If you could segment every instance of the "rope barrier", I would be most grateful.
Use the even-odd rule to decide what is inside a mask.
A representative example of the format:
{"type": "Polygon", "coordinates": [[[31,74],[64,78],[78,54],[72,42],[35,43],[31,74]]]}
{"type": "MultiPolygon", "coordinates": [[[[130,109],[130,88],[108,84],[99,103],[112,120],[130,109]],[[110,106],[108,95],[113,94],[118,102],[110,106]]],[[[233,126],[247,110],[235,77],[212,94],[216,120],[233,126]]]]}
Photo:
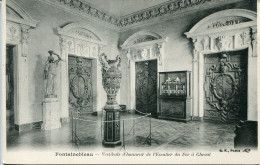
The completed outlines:
{"type": "MultiPolygon", "coordinates": [[[[123,142],[122,146],[120,150],[124,148],[125,151],[125,141],[131,139],[129,136],[132,131],[133,131],[133,136],[135,136],[135,125],[141,122],[140,120],[139,122],[136,120],[141,119],[147,117],[149,117],[150,125],[148,137],[146,134],[146,137],[143,143],[143,145],[147,143],[148,142],[151,146],[151,113],[146,113],[139,111],[135,109],[133,111],[137,112],[143,116],[135,117],[134,119],[135,113],[133,113],[133,116],[134,117],[125,119],[108,121],[104,121],[103,113],[106,112],[103,108],[102,111],[101,116],[100,120],[97,120],[97,121],[81,118],[80,119],[81,114],[91,114],[94,112],[88,113],[83,113],[77,110],[78,111],[71,111],[72,117],[71,115],[72,121],[72,142],[76,144],[77,148],[79,147],[78,142],[79,144],[82,140],[79,137],[77,133],[77,123],[78,119],[80,121],[96,123],[100,124],[101,125],[97,127],[101,128],[97,130],[98,132],[97,136],[100,137],[102,137],[103,133],[103,123],[117,122],[121,122],[122,120],[123,128],[123,135],[122,133],[123,138],[123,142]],[[125,129],[125,124],[124,122],[129,120],[131,120],[133,121],[133,125],[130,130],[125,133],[124,127],[125,129]]],[[[144,135],[144,137],[146,133],[143,133],[142,136],[144,135]]],[[[134,141],[136,140],[135,138],[134,141]]]]}
{"type": "Polygon", "coordinates": [[[149,114],[151,113],[146,113],[136,110],[134,110],[141,114],[149,114]]]}
{"type": "Polygon", "coordinates": [[[133,120],[134,119],[134,120],[146,117],[152,114],[150,113],[148,114],[143,116],[137,117],[132,119],[133,118],[118,120],[104,121],[99,121],[87,120],[79,118],[75,118],[73,115],[73,119],[79,120],[82,121],[88,121],[86,122],[90,121],[88,122],[94,122],[92,123],[97,122],[116,122],[120,121],[133,120]]]}

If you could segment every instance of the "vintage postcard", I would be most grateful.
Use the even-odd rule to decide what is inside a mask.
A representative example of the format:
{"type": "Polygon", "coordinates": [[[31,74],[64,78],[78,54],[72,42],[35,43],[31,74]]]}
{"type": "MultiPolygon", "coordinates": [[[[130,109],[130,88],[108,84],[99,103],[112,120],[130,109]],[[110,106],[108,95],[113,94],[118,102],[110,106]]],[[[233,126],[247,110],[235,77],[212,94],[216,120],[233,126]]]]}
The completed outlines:
{"type": "Polygon", "coordinates": [[[260,71],[257,26],[258,1],[254,0],[2,0],[2,34],[2,108],[2,149],[3,163],[10,164],[201,164],[259,164],[259,99],[260,71]]]}

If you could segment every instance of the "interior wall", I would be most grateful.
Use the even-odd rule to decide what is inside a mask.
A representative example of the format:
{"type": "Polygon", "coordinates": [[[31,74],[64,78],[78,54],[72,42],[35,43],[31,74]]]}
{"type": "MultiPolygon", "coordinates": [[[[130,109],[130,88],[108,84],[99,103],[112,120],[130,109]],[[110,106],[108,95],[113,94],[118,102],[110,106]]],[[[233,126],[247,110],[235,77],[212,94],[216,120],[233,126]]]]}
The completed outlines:
{"type": "MultiPolygon", "coordinates": [[[[185,36],[184,33],[189,31],[194,25],[202,19],[209,15],[221,10],[230,9],[236,8],[245,9],[256,11],[256,1],[244,1],[238,3],[227,5],[220,7],[196,12],[189,15],[173,17],[172,19],[163,22],[157,23],[159,22],[154,22],[154,24],[150,25],[143,26],[131,29],[126,31],[122,31],[120,34],[119,45],[122,45],[130,36],[139,31],[144,30],[153,32],[158,34],[164,38],[168,36],[168,42],[164,46],[164,61],[163,65],[164,71],[177,71],[188,70],[192,71],[192,64],[193,48],[192,41],[185,36]]],[[[123,76],[122,80],[121,91],[121,97],[120,101],[124,104],[128,104],[127,99],[128,99],[126,95],[123,95],[123,93],[127,93],[129,84],[127,77],[123,76]]],[[[122,49],[121,53],[122,59],[122,67],[125,73],[127,66],[127,61],[126,54],[122,49]]],[[[198,116],[198,113],[195,112],[194,116],[198,116]]]]}
{"type": "MultiPolygon", "coordinates": [[[[21,124],[42,121],[42,101],[44,97],[44,90],[43,75],[44,65],[49,55],[47,50],[52,50],[60,55],[61,53],[59,42],[59,37],[57,34],[57,27],[62,27],[73,22],[83,22],[88,26],[95,27],[95,30],[99,32],[102,42],[107,43],[107,45],[104,49],[105,54],[107,54],[109,59],[113,59],[120,53],[122,61],[121,67],[122,71],[122,77],[121,88],[117,97],[119,104],[127,104],[127,85],[129,85],[128,80],[126,75],[127,69],[125,54],[123,51],[118,52],[118,45],[122,45],[127,38],[133,34],[141,30],[147,30],[157,33],[163,37],[169,37],[169,41],[165,44],[164,65],[164,71],[192,70],[192,53],[193,48],[192,43],[183,33],[186,32],[194,25],[203,18],[217,11],[232,8],[242,8],[256,11],[256,6],[255,1],[245,1],[238,3],[208,10],[200,11],[183,17],[179,16],[161,23],[155,23],[151,26],[143,26],[118,33],[117,31],[110,30],[84,18],[75,15],[37,0],[14,0],[14,2],[21,6],[34,20],[38,21],[37,27],[30,30],[28,42],[28,67],[29,101],[28,109],[24,109],[21,118],[21,124]]],[[[105,106],[106,98],[106,94],[103,89],[98,98],[105,106]]],[[[58,85],[56,94],[60,94],[61,87],[58,85]]],[[[57,80],[57,85],[60,84],[59,79],[60,75],[58,71],[57,80]]],[[[101,110],[99,106],[96,110],[101,110]]]]}
{"type": "MultiPolygon", "coordinates": [[[[34,20],[38,22],[37,27],[30,30],[28,42],[28,69],[29,99],[29,104],[28,109],[24,110],[21,117],[22,120],[20,124],[30,123],[40,121],[42,121],[42,101],[44,97],[44,88],[43,77],[44,65],[49,55],[47,50],[52,50],[57,53],[61,55],[61,51],[59,43],[59,37],[57,33],[57,27],[62,27],[70,23],[75,22],[82,22],[83,18],[72,14],[37,0],[15,0],[13,1],[22,7],[34,20]]],[[[101,38],[102,42],[107,43],[107,46],[103,48],[104,53],[108,55],[108,58],[114,58],[118,53],[117,42],[118,44],[119,33],[98,25],[93,22],[89,21],[83,21],[88,26],[95,27],[95,30],[102,36],[98,36],[101,38]]],[[[62,87],[59,86],[60,82],[60,75],[58,70],[57,81],[57,87],[56,92],[58,95],[59,100],[60,98],[59,94],[62,87]]],[[[104,105],[106,100],[106,95],[103,89],[101,95],[99,98],[104,105]]],[[[100,108],[96,110],[100,110],[100,108]]]]}

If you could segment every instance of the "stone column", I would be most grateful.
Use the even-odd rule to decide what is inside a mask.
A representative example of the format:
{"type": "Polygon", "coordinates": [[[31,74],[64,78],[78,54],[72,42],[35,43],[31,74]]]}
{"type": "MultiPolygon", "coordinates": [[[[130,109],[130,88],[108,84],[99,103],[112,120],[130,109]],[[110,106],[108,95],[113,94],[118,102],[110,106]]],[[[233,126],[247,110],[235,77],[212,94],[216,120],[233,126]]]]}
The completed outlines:
{"type": "Polygon", "coordinates": [[[120,86],[122,75],[121,71],[119,70],[120,64],[120,58],[118,55],[116,60],[107,60],[106,56],[107,55],[103,54],[99,57],[101,58],[102,70],[103,86],[107,94],[107,101],[105,107],[104,105],[104,110],[106,111],[104,127],[104,135],[103,144],[107,146],[112,146],[119,145],[121,144],[120,135],[120,108],[116,100],[116,96],[120,86]]]}
{"type": "Polygon", "coordinates": [[[192,116],[200,116],[199,109],[199,64],[198,59],[199,61],[200,47],[197,39],[193,39],[193,44],[194,48],[193,53],[193,59],[192,80],[193,78],[192,85],[193,85],[192,88],[193,89],[192,96],[193,101],[192,105],[193,109],[192,116]]]}

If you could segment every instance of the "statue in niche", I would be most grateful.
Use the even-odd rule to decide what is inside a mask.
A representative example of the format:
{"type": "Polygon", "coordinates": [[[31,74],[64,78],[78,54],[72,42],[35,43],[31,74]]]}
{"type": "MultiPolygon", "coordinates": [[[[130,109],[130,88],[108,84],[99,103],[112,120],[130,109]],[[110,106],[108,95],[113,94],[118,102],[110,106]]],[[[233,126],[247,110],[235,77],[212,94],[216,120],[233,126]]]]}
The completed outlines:
{"type": "Polygon", "coordinates": [[[44,72],[44,79],[46,80],[45,97],[46,98],[54,98],[58,96],[56,95],[55,94],[55,79],[57,72],[57,68],[58,64],[61,60],[60,56],[52,51],[48,51],[48,52],[50,55],[45,65],[44,72]],[[56,55],[58,58],[56,61],[53,55],[56,55]]]}

